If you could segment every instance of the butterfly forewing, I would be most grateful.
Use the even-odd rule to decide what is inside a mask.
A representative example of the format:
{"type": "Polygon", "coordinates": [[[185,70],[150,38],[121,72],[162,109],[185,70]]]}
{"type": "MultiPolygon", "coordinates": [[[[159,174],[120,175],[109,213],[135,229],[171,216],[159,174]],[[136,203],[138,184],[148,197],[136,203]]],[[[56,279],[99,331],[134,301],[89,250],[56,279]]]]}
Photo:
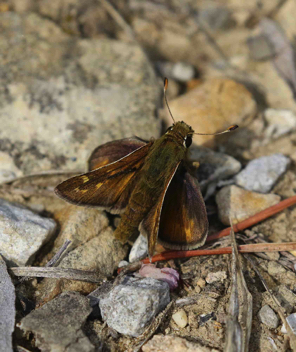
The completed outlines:
{"type": "Polygon", "coordinates": [[[122,158],[110,164],[106,165],[82,175],[76,176],[65,181],[56,187],[55,191],[57,195],[71,203],[83,206],[97,206],[113,213],[119,213],[123,211],[127,205],[133,185],[136,180],[136,173],[142,168],[143,164],[153,142],[149,142],[122,158]]]}
{"type": "Polygon", "coordinates": [[[205,205],[199,187],[197,179],[190,174],[184,167],[180,167],[170,183],[164,199],[160,220],[158,237],[160,241],[166,248],[175,249],[182,249],[184,250],[199,247],[204,244],[208,231],[208,222],[205,205]]]}

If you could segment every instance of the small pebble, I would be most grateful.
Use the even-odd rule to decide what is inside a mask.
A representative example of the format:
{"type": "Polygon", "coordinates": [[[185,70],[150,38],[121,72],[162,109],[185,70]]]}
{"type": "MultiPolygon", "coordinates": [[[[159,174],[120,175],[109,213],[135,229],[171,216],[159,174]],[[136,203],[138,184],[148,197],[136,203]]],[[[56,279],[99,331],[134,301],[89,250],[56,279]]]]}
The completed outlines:
{"type": "Polygon", "coordinates": [[[294,112],[289,110],[274,109],[270,108],[265,110],[264,117],[268,125],[265,131],[266,137],[271,138],[277,138],[287,133],[294,131],[296,128],[296,116],[294,112]]]}
{"type": "Polygon", "coordinates": [[[195,70],[193,66],[187,63],[183,62],[179,62],[175,64],[174,65],[172,69],[172,75],[175,80],[182,82],[186,82],[194,78],[195,74],[195,70]]]}
{"type": "Polygon", "coordinates": [[[201,287],[198,285],[195,286],[195,291],[196,293],[200,293],[201,291],[201,287]]]}
{"type": "Polygon", "coordinates": [[[128,262],[124,260],[123,260],[119,262],[118,267],[119,268],[121,268],[125,266],[129,265],[129,262],[128,262]]]}
{"type": "Polygon", "coordinates": [[[181,328],[183,328],[187,326],[188,320],[186,312],[182,309],[180,309],[180,310],[173,314],[172,317],[175,323],[181,328]]]}
{"type": "Polygon", "coordinates": [[[220,271],[216,272],[212,272],[208,274],[206,278],[206,282],[209,284],[216,282],[222,282],[226,280],[227,279],[227,275],[225,271],[220,271]]]}
{"type": "Polygon", "coordinates": [[[146,237],[140,234],[134,243],[131,249],[129,256],[129,262],[131,263],[144,258],[148,255],[148,242],[146,237]]]}
{"type": "Polygon", "coordinates": [[[272,188],[280,177],[286,172],[288,167],[290,163],[290,159],[279,153],[268,156],[261,157],[253,160],[249,162],[245,169],[235,176],[235,181],[237,185],[242,187],[250,191],[256,191],[262,193],[268,193],[272,188]]]}
{"type": "Polygon", "coordinates": [[[279,320],[276,314],[269,306],[270,305],[264,305],[260,310],[258,314],[261,322],[267,326],[272,329],[276,329],[278,327],[279,321],[279,320]]]}
{"type": "Polygon", "coordinates": [[[206,285],[206,281],[204,280],[205,279],[199,278],[197,282],[197,285],[202,288],[204,288],[206,285]]]}
{"type": "Polygon", "coordinates": [[[294,334],[296,335],[296,313],[294,313],[292,314],[287,317],[287,321],[294,334]]]}
{"type": "Polygon", "coordinates": [[[259,35],[254,37],[248,38],[247,43],[252,59],[255,60],[261,61],[262,60],[266,60],[270,58],[274,55],[274,51],[270,44],[264,35],[259,35]]]}

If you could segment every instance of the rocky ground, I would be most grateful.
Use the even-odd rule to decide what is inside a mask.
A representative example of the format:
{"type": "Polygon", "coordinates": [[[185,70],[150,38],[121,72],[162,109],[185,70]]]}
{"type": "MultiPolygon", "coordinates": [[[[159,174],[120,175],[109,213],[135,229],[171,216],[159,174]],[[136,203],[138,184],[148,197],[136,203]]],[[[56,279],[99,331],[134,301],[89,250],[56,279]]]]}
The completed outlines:
{"type": "MultiPolygon", "coordinates": [[[[197,165],[196,174],[206,201],[211,235],[228,226],[242,221],[296,194],[296,112],[295,23],[296,3],[292,0],[244,1],[232,0],[212,1],[124,0],[114,1],[100,0],[0,0],[0,254],[0,351],[161,351],[229,351],[226,338],[234,275],[230,255],[204,256],[158,263],[158,271],[153,267],[118,278],[117,267],[146,256],[146,239],[140,236],[123,245],[112,236],[120,218],[100,210],[69,205],[54,195],[54,187],[67,178],[85,171],[88,156],[99,145],[112,140],[136,135],[143,139],[158,138],[172,122],[163,102],[163,76],[169,77],[168,99],[175,119],[188,123],[196,132],[213,133],[238,123],[239,129],[223,136],[194,136],[190,159],[197,165]],[[26,267],[44,267],[39,278],[21,278],[21,272],[14,271],[26,267]],[[59,258],[49,262],[61,249],[65,249],[59,258]]],[[[244,256],[240,258],[243,276],[252,298],[252,317],[249,351],[286,351],[290,349],[287,330],[283,325],[280,310],[287,318],[292,330],[296,330],[296,281],[294,252],[276,252],[250,255],[276,301],[272,299],[254,268],[244,256]]],[[[296,242],[296,208],[289,207],[278,214],[236,234],[238,243],[296,242]]],[[[231,245],[231,239],[219,240],[219,246],[231,245]]],[[[248,303],[240,301],[240,309],[248,303]]]]}

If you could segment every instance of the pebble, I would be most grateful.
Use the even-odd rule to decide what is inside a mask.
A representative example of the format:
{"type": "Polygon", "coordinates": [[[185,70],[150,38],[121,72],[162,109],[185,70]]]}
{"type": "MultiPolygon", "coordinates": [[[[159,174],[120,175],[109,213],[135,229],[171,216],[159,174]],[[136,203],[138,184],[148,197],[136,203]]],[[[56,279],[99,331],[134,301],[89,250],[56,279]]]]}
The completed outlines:
{"type": "Polygon", "coordinates": [[[270,44],[264,35],[259,35],[257,36],[248,38],[247,43],[248,47],[250,51],[250,54],[253,60],[258,60],[258,61],[270,59],[274,54],[274,51],[270,44]]]}
{"type": "Polygon", "coordinates": [[[268,193],[273,187],[279,178],[286,172],[288,167],[290,163],[290,159],[282,154],[279,153],[268,156],[260,157],[249,162],[245,169],[242,170],[239,174],[235,176],[235,180],[236,184],[250,191],[254,191],[264,193],[268,193]]]}
{"type": "Polygon", "coordinates": [[[148,255],[148,242],[146,237],[141,234],[140,234],[134,243],[131,249],[129,256],[129,262],[131,263],[144,258],[148,255]]]}
{"type": "MultiPolygon", "coordinates": [[[[292,313],[294,314],[290,314],[286,319],[291,329],[296,336],[296,313],[292,313]]],[[[287,333],[287,330],[285,325],[283,325],[281,331],[282,332],[285,334],[287,333]]]]}
{"type": "Polygon", "coordinates": [[[272,329],[276,329],[277,328],[279,323],[279,319],[276,314],[268,305],[264,305],[260,310],[258,314],[261,322],[267,326],[272,329]]]}
{"type": "Polygon", "coordinates": [[[278,289],[276,295],[277,300],[279,301],[281,305],[287,313],[292,313],[293,310],[296,305],[296,296],[294,292],[289,289],[288,289],[286,285],[283,284],[278,287],[278,289]]]}
{"type": "Polygon", "coordinates": [[[123,260],[119,262],[118,267],[119,268],[127,266],[127,265],[130,263],[124,260],[123,260]]]}
{"type": "Polygon", "coordinates": [[[52,219],[42,217],[23,206],[19,204],[13,203],[0,199],[0,252],[6,260],[20,266],[26,266],[32,262],[36,253],[42,245],[49,241],[55,232],[56,228],[56,222],[52,219]]]}
{"type": "Polygon", "coordinates": [[[197,282],[197,285],[202,288],[204,288],[206,285],[206,281],[204,280],[205,279],[199,278],[197,282]]]}
{"type": "Polygon", "coordinates": [[[172,75],[175,80],[182,82],[186,82],[194,78],[195,74],[195,70],[193,66],[187,63],[183,62],[177,62],[179,63],[175,63],[172,68],[172,75]]]}
{"type": "Polygon", "coordinates": [[[132,277],[125,277],[124,281],[112,289],[105,297],[101,298],[99,304],[103,320],[107,322],[108,326],[120,333],[136,337],[140,335],[144,331],[146,327],[159,312],[165,308],[170,301],[170,292],[169,285],[165,282],[150,278],[145,278],[141,279],[132,277]]]}
{"type": "Polygon", "coordinates": [[[0,351],[11,352],[13,351],[12,344],[12,334],[14,330],[15,322],[15,289],[10,277],[7,271],[6,265],[4,261],[0,255],[0,313],[0,351]]]}
{"type": "Polygon", "coordinates": [[[219,217],[222,223],[229,226],[230,224],[229,218],[231,217],[233,223],[237,223],[246,219],[267,208],[280,202],[281,198],[274,194],[265,194],[248,191],[234,185],[224,187],[217,193],[216,198],[216,202],[218,206],[218,211],[219,217]]]}
{"type": "Polygon", "coordinates": [[[210,6],[205,8],[201,8],[198,12],[198,19],[203,22],[207,24],[207,25],[211,30],[217,30],[226,29],[229,25],[231,22],[231,12],[227,7],[217,6],[210,6]]]}
{"type": "Polygon", "coordinates": [[[185,311],[186,310],[181,309],[172,315],[172,318],[174,321],[178,326],[178,327],[183,328],[188,324],[188,320],[187,315],[185,311]]]}
{"type": "Polygon", "coordinates": [[[277,138],[285,134],[296,130],[296,116],[294,112],[290,110],[280,109],[275,109],[269,108],[264,111],[264,117],[268,125],[264,132],[267,138],[277,138]]]}
{"type": "Polygon", "coordinates": [[[161,76],[181,82],[185,82],[189,81],[194,78],[195,74],[195,70],[193,66],[188,63],[184,62],[180,62],[174,63],[166,61],[161,61],[157,62],[156,66],[159,71],[161,75],[161,76]]]}
{"type": "Polygon", "coordinates": [[[32,332],[35,336],[35,344],[43,351],[54,351],[58,352],[67,351],[74,351],[93,352],[95,348],[81,329],[92,310],[89,304],[89,299],[75,292],[68,292],[62,294],[44,305],[40,308],[33,311],[20,321],[20,328],[26,332],[32,332]]]}
{"type": "Polygon", "coordinates": [[[214,283],[215,282],[223,282],[227,279],[227,275],[225,271],[220,271],[216,272],[211,272],[207,275],[206,280],[207,283],[210,284],[214,283]]]}

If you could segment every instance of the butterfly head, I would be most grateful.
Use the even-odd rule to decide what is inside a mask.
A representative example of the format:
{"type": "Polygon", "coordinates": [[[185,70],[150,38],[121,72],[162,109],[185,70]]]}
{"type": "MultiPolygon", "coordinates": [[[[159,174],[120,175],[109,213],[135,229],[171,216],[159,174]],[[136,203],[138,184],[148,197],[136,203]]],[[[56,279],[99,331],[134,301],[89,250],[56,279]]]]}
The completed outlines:
{"type": "Polygon", "coordinates": [[[185,148],[189,148],[192,143],[192,137],[194,133],[193,129],[183,121],[180,121],[175,123],[167,129],[166,134],[172,136],[174,139],[179,141],[185,148]]]}

